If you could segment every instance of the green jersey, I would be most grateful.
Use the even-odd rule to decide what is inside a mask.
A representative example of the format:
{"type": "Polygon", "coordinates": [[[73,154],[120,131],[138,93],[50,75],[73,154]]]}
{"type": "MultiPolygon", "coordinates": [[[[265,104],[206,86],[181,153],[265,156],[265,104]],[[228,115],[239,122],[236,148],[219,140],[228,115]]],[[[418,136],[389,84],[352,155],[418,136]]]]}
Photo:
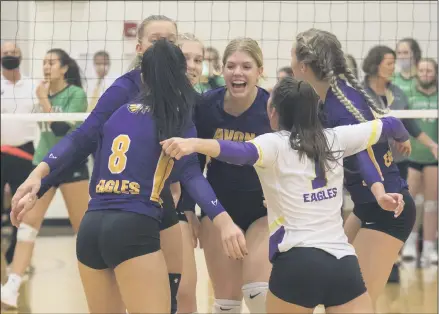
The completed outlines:
{"type": "Polygon", "coordinates": [[[410,97],[416,93],[416,79],[417,78],[413,77],[409,79],[404,78],[400,73],[397,73],[393,76],[392,83],[400,88],[404,93],[407,97],[410,97]]]}
{"type": "MultiPolygon", "coordinates": [[[[87,103],[87,97],[83,89],[74,85],[70,85],[56,94],[48,97],[52,107],[50,112],[59,113],[63,113],[86,112],[88,104],[87,103]]],[[[38,165],[48,153],[50,149],[62,139],[62,136],[56,136],[53,132],[50,127],[51,122],[40,122],[38,123],[41,133],[39,142],[35,151],[33,161],[34,165],[38,165]]],[[[66,122],[72,125],[70,132],[80,125],[80,122],[66,122]]]]}
{"type": "MultiPolygon", "coordinates": [[[[409,109],[415,110],[419,110],[436,109],[437,111],[438,105],[438,96],[437,92],[431,95],[427,95],[421,92],[416,89],[412,97],[409,97],[409,109]]],[[[429,148],[422,144],[414,138],[411,138],[412,151],[409,159],[412,161],[423,164],[435,162],[436,161],[434,157],[429,148]]],[[[438,141],[438,118],[424,118],[422,119],[416,119],[416,121],[422,131],[424,132],[436,142],[438,141]]]]}

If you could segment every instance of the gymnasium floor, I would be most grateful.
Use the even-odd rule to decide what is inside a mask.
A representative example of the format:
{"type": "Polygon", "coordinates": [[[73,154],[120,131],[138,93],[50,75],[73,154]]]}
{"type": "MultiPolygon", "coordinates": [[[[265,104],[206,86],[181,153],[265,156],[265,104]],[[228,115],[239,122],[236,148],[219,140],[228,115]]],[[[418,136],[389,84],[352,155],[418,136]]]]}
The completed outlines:
{"type": "MultiPolygon", "coordinates": [[[[19,313],[87,313],[87,308],[76,264],[75,249],[75,237],[71,235],[59,236],[45,236],[43,231],[37,241],[32,265],[36,268],[34,272],[22,286],[19,301],[19,313]]],[[[438,313],[437,267],[426,269],[419,269],[413,264],[404,263],[401,268],[401,285],[391,284],[387,285],[385,292],[379,300],[377,307],[377,313],[438,313]]],[[[202,250],[196,249],[196,256],[198,271],[198,283],[197,290],[199,313],[209,313],[213,297],[210,288],[202,250]]],[[[17,313],[17,311],[6,311],[2,309],[2,313],[17,313]]],[[[2,283],[5,277],[2,273],[2,283]]],[[[324,311],[318,310],[316,312],[322,313],[324,311]]],[[[243,312],[248,313],[247,309],[243,312]]]]}

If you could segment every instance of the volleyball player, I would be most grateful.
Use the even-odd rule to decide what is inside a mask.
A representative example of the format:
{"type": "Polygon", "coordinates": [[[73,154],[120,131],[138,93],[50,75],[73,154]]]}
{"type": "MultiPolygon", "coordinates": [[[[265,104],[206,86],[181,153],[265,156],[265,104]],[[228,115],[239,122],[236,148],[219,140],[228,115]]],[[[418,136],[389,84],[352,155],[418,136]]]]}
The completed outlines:
{"type": "MultiPolygon", "coordinates": [[[[58,188],[61,190],[68,212],[70,221],[75,232],[77,232],[81,220],[85,212],[88,201],[88,183],[89,175],[86,161],[74,166],[55,180],[47,193],[37,202],[33,211],[23,219],[19,226],[17,234],[17,244],[8,281],[2,288],[1,302],[11,307],[16,307],[19,289],[23,276],[31,261],[35,241],[47,210],[58,188]]],[[[44,80],[38,86],[36,92],[41,110],[46,113],[55,112],[87,112],[87,98],[83,89],[78,64],[66,52],[60,49],[51,49],[46,54],[43,63],[44,80]]],[[[58,122],[39,122],[41,132],[40,139],[33,157],[33,164],[38,165],[51,148],[57,143],[69,132],[78,126],[78,123],[58,122]]]]}
{"type": "MultiPolygon", "coordinates": [[[[383,142],[345,159],[344,163],[346,170],[346,187],[349,192],[354,203],[354,210],[348,218],[345,225],[345,230],[350,242],[354,245],[369,294],[374,302],[383,290],[399,251],[412,230],[415,218],[415,206],[412,198],[409,193],[406,181],[401,178],[397,167],[393,161],[391,152],[388,143],[383,142]],[[404,197],[405,207],[403,212],[397,219],[391,213],[381,210],[385,208],[386,192],[401,193],[404,197]]],[[[310,83],[316,91],[323,103],[322,109],[324,117],[324,126],[331,127],[357,123],[374,119],[373,111],[381,114],[385,113],[378,108],[360,85],[346,64],[345,57],[339,41],[332,33],[315,29],[311,29],[298,35],[292,49],[292,65],[294,76],[310,83]],[[340,75],[344,76],[347,81],[340,79],[340,75]]],[[[410,153],[410,146],[406,145],[403,151],[410,153]]]]}
{"type": "MultiPolygon", "coordinates": [[[[318,118],[318,98],[310,84],[287,77],[277,84],[267,107],[271,127],[278,132],[261,135],[246,143],[218,140],[181,139],[175,138],[161,142],[166,154],[177,159],[194,152],[202,153],[222,161],[240,165],[253,165],[258,173],[268,205],[268,213],[270,229],[270,258],[273,264],[269,286],[270,292],[267,296],[267,313],[311,313],[318,304],[325,304],[327,313],[373,313],[373,308],[365,287],[354,249],[349,243],[344,232],[339,210],[342,203],[343,175],[342,158],[356,153],[377,142],[380,137],[391,136],[402,142],[407,141],[409,136],[401,122],[394,118],[386,118],[354,126],[347,126],[324,130],[318,118]]],[[[387,194],[393,204],[390,214],[398,216],[403,208],[401,194],[387,194]]]]}
{"type": "MultiPolygon", "coordinates": [[[[183,211],[177,211],[182,234],[183,267],[181,280],[177,295],[178,313],[193,313],[197,312],[197,300],[196,295],[197,273],[194,250],[197,246],[198,242],[198,232],[200,223],[194,211],[183,211]]],[[[200,80],[203,65],[204,51],[204,44],[192,34],[188,33],[184,33],[178,35],[178,45],[181,49],[186,59],[187,69],[186,74],[192,85],[195,89],[200,80]]],[[[181,195],[181,187],[179,182],[171,183],[171,189],[176,207],[181,195]]],[[[181,206],[176,208],[181,209],[181,206]]]]}
{"type": "MultiPolygon", "coordinates": [[[[137,34],[138,42],[136,46],[137,57],[129,72],[117,79],[106,91],[101,97],[90,115],[78,129],[68,135],[49,152],[44,160],[49,165],[51,173],[41,182],[41,175],[35,172],[24,183],[17,191],[12,201],[12,207],[30,191],[32,198],[41,197],[50,186],[51,182],[74,165],[80,162],[96,151],[98,135],[104,124],[115,111],[132,99],[140,92],[141,81],[139,68],[141,57],[144,51],[160,38],[166,38],[173,43],[177,41],[177,26],[175,22],[166,16],[158,15],[151,15],[140,24],[137,34]]],[[[166,188],[162,192],[162,198],[164,202],[164,215],[160,227],[161,231],[160,236],[161,245],[168,269],[171,288],[172,313],[176,313],[177,307],[176,297],[180,281],[182,266],[182,248],[181,231],[170,190],[166,188]]]]}
{"type": "MultiPolygon", "coordinates": [[[[262,188],[256,173],[252,167],[233,165],[212,159],[207,166],[207,178],[219,199],[236,224],[244,231],[250,254],[242,261],[230,260],[221,250],[221,243],[219,233],[202,211],[199,237],[203,247],[208,271],[212,282],[215,298],[212,313],[240,313],[243,294],[246,303],[251,313],[263,313],[265,309],[265,299],[271,267],[268,258],[268,228],[262,188]]],[[[266,104],[270,94],[256,85],[263,74],[263,56],[258,44],[255,40],[248,38],[239,38],[231,41],[226,47],[223,57],[225,86],[204,93],[202,103],[196,108],[195,121],[199,138],[227,139],[239,142],[253,139],[257,135],[271,132],[266,109],[266,104]]],[[[200,161],[204,169],[206,159],[203,155],[200,161]]],[[[183,209],[188,210],[191,206],[187,203],[183,209]]],[[[185,192],[181,203],[185,204],[185,192]]]]}
{"type": "MultiPolygon", "coordinates": [[[[119,108],[105,124],[101,131],[90,189],[91,198],[88,210],[81,224],[77,240],[77,254],[80,272],[90,312],[95,313],[121,312],[126,308],[129,313],[170,313],[169,281],[165,262],[160,248],[159,225],[162,214],[161,191],[166,185],[169,189],[169,177],[175,175],[186,186],[189,193],[197,200],[221,233],[225,252],[235,259],[243,258],[246,253],[244,236],[222,207],[201,171],[196,154],[178,162],[163,154],[159,141],[175,136],[197,136],[192,120],[192,116],[196,93],[186,75],[186,60],[180,49],[165,39],[159,39],[144,53],[141,65],[142,91],[138,99],[119,108]]],[[[48,173],[49,166],[43,162],[37,167],[48,173]]]]}

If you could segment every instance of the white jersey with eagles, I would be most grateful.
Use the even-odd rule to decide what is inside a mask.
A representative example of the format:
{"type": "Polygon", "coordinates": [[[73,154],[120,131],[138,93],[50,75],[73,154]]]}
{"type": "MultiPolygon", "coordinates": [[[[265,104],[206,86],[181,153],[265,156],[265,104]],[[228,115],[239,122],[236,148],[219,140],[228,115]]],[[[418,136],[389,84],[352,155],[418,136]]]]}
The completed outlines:
{"type": "Polygon", "coordinates": [[[365,123],[349,126],[343,126],[324,130],[327,140],[338,161],[331,163],[330,169],[326,171],[324,176],[320,175],[314,161],[306,157],[300,158],[297,150],[292,149],[289,140],[290,132],[284,131],[261,135],[251,141],[257,148],[259,153],[259,158],[254,166],[261,182],[268,209],[268,219],[270,230],[270,258],[277,252],[284,252],[294,247],[311,247],[321,249],[339,258],[349,255],[355,255],[355,251],[344,232],[341,211],[343,199],[343,183],[344,177],[343,158],[357,153],[376,143],[381,135],[382,123],[379,119],[365,123]]]}

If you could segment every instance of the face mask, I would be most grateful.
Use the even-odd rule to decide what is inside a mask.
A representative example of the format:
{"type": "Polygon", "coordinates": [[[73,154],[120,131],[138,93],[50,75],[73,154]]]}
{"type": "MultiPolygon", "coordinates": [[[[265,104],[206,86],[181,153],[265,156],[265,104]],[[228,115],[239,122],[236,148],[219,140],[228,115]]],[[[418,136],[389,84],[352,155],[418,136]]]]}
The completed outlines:
{"type": "Polygon", "coordinates": [[[412,66],[412,60],[410,59],[399,59],[398,62],[398,66],[399,66],[401,70],[409,70],[412,66]]]}
{"type": "Polygon", "coordinates": [[[202,75],[202,76],[207,77],[209,77],[210,73],[209,69],[210,67],[210,66],[209,62],[205,61],[203,62],[202,75]]]}
{"type": "Polygon", "coordinates": [[[13,70],[18,68],[20,64],[21,59],[19,57],[13,56],[5,56],[1,58],[2,67],[8,70],[13,70]]]}

